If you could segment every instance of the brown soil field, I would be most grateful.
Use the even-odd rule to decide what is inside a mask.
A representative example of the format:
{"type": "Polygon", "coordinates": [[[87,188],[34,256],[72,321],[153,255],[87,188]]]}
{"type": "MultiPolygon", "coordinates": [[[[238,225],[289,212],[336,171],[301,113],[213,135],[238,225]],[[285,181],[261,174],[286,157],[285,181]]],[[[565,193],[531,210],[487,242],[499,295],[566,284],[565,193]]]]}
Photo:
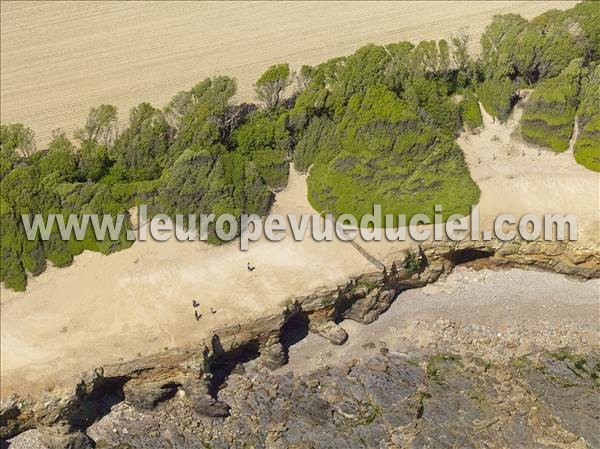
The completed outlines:
{"type": "Polygon", "coordinates": [[[550,9],[571,7],[575,2],[559,1],[487,1],[459,2],[448,1],[366,2],[214,2],[20,2],[1,1],[1,123],[21,122],[33,128],[40,148],[47,143],[53,129],[62,128],[69,132],[81,125],[90,107],[103,103],[116,104],[123,124],[130,108],[145,100],[162,107],[178,90],[187,89],[207,76],[224,74],[236,77],[239,84],[238,101],[254,101],[253,84],[265,68],[274,63],[289,62],[294,69],[303,64],[316,64],[334,56],[348,54],[368,43],[387,43],[396,41],[446,38],[463,26],[473,36],[471,51],[479,50],[479,36],[494,14],[519,13],[528,19],[550,9]]]}

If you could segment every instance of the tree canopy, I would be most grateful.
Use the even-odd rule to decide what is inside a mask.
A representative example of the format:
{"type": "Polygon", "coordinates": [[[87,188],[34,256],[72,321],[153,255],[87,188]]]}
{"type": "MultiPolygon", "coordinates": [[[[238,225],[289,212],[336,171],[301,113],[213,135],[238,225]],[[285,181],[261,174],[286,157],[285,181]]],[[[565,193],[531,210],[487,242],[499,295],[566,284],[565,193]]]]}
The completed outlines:
{"type": "Polygon", "coordinates": [[[256,82],[256,92],[259,100],[265,103],[267,108],[274,108],[279,105],[284,91],[292,83],[290,70],[288,64],[277,64],[269,67],[256,82]]]}
{"type": "MultiPolygon", "coordinates": [[[[524,112],[521,130],[522,138],[559,152],[567,147],[576,118],[580,129],[574,156],[578,163],[600,172],[600,11],[596,4],[586,0],[569,10],[548,12],[530,21],[514,14],[496,16],[481,36],[481,58],[469,55],[470,36],[463,30],[440,41],[404,42],[364,46],[351,55],[336,57],[315,66],[304,65],[294,75],[287,63],[270,66],[256,82],[256,93],[263,106],[233,103],[237,87],[236,79],[225,76],[206,78],[188,90],[177,93],[163,109],[143,102],[131,109],[127,126],[117,129],[117,107],[107,104],[92,107],[84,123],[71,137],[57,129],[47,147],[37,151],[33,131],[20,123],[0,126],[0,279],[9,288],[24,290],[28,275],[39,275],[50,262],[57,266],[67,266],[83,249],[108,253],[129,247],[124,228],[117,241],[97,240],[90,230],[83,240],[63,241],[54,227],[48,240],[27,240],[20,214],[124,213],[140,202],[148,203],[151,213],[266,214],[272,205],[273,192],[286,187],[290,160],[297,170],[310,173],[308,180],[309,199],[315,210],[360,215],[371,212],[374,204],[381,204],[384,213],[398,214],[433,213],[433,204],[443,204],[445,217],[453,213],[466,214],[479,197],[479,190],[472,180],[455,138],[462,129],[471,130],[483,125],[479,104],[500,120],[506,120],[522,88],[534,89],[524,112]],[[293,95],[286,99],[287,88],[296,80],[293,95]]],[[[209,241],[219,243],[211,228],[209,241]]]]}

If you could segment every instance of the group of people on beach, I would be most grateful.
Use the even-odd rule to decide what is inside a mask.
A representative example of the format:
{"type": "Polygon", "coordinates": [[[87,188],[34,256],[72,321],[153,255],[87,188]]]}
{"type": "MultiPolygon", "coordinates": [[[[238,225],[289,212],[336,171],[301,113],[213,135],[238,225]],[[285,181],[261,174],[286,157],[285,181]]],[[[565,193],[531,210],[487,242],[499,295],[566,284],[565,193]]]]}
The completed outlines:
{"type": "MultiPolygon", "coordinates": [[[[497,158],[495,153],[493,153],[492,155],[492,159],[494,162],[497,158]]],[[[511,153],[512,154],[510,150],[507,150],[507,154],[506,152],[507,157],[511,157],[511,153]]],[[[479,166],[482,163],[482,159],[479,157],[477,162],[479,166]]],[[[525,150],[522,150],[522,155],[524,158],[527,154],[525,150]]],[[[538,157],[541,156],[541,150],[538,149],[538,157]]]]}
{"type": "MultiPolygon", "coordinates": [[[[194,299],[193,298],[192,303],[192,304],[196,321],[198,321],[202,318],[202,314],[198,309],[200,305],[200,303],[194,299]]],[[[248,272],[252,272],[257,268],[249,263],[251,262],[247,262],[247,268],[248,272]]],[[[212,305],[209,309],[211,314],[215,314],[216,310],[212,308],[212,305]]]]}
{"type": "MultiPolygon", "coordinates": [[[[197,321],[201,319],[203,315],[199,311],[198,309],[200,305],[200,303],[194,299],[192,301],[192,305],[194,309],[195,318],[197,321]]],[[[215,314],[216,312],[216,310],[211,307],[209,309],[211,314],[215,314]]]]}

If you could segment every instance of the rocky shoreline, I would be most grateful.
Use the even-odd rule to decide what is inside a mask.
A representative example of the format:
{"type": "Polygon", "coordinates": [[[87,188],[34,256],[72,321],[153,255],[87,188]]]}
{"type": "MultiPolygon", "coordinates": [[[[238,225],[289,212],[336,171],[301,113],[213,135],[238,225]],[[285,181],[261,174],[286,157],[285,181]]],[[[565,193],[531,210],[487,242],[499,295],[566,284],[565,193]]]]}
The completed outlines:
{"type": "MultiPolygon", "coordinates": [[[[308,296],[292,298],[281,313],[217,331],[209,341],[128,362],[98,368],[82,378],[72,391],[52,391],[38,398],[13,397],[3,402],[0,414],[3,441],[34,428],[37,439],[47,448],[80,447],[197,447],[201,448],[252,447],[345,447],[479,447],[478,441],[493,441],[492,447],[529,447],[533,441],[540,447],[599,447],[591,429],[598,423],[598,415],[590,412],[598,392],[599,353],[595,347],[581,347],[552,352],[538,349],[527,354],[516,354],[492,366],[471,352],[456,334],[435,351],[394,352],[390,347],[373,348],[374,357],[358,362],[349,360],[345,368],[324,366],[302,376],[271,372],[287,363],[289,349],[305,331],[315,333],[340,346],[349,336],[338,323],[345,318],[368,325],[386,311],[401,292],[424,286],[448,275],[455,266],[466,264],[479,269],[530,268],[552,271],[581,279],[600,278],[600,252],[555,242],[492,242],[433,243],[380,272],[366,273],[332,289],[321,289],[308,296]],[[456,403],[465,415],[453,416],[444,411],[444,403],[456,403]],[[578,389],[561,396],[561,386],[578,389]],[[501,427],[502,438],[492,438],[501,427]]],[[[446,322],[433,330],[452,335],[446,322]]]]}

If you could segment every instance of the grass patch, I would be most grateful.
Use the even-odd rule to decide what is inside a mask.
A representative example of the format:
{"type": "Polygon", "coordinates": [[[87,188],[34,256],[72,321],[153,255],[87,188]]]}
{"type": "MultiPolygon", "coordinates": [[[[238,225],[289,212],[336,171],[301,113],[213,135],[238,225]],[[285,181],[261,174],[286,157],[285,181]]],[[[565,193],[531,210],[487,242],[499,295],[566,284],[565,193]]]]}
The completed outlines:
{"type": "Polygon", "coordinates": [[[437,355],[431,356],[428,360],[426,368],[426,377],[438,383],[442,381],[442,365],[449,363],[461,363],[461,357],[457,355],[453,354],[439,354],[437,355]]]}
{"type": "Polygon", "coordinates": [[[580,105],[578,111],[580,131],[578,138],[575,144],[574,151],[575,160],[580,164],[593,171],[600,172],[600,112],[599,108],[600,100],[600,66],[597,66],[595,70],[583,81],[580,96],[580,105]]]}

